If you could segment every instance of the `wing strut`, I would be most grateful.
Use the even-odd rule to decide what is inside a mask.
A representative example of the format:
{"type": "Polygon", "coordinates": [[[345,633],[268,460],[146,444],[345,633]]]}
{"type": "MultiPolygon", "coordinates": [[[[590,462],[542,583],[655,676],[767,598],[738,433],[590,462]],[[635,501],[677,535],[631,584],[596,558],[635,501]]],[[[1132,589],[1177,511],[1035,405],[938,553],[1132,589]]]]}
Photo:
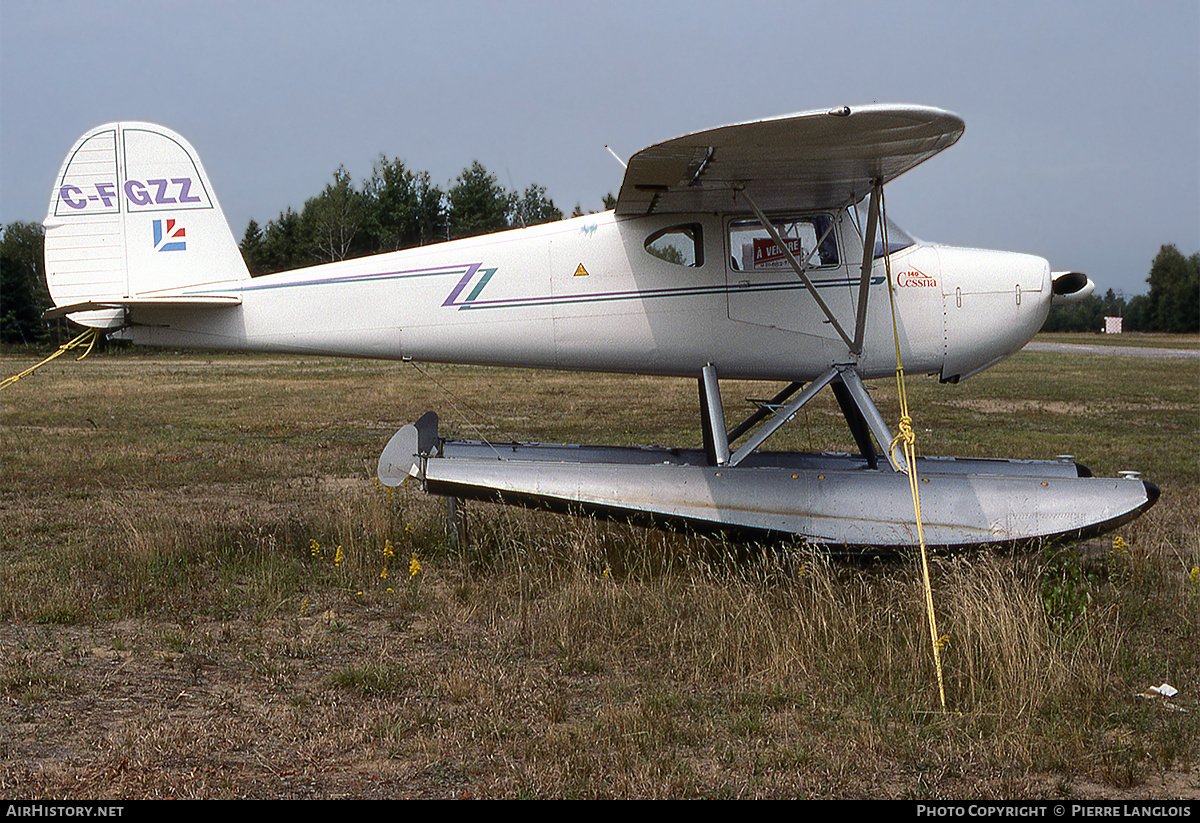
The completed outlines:
{"type": "Polygon", "coordinates": [[[709,465],[719,466],[727,464],[730,458],[729,440],[725,427],[723,408],[715,366],[709,362],[702,371],[699,386],[704,446],[709,465]]]}
{"type": "Polygon", "coordinates": [[[870,277],[873,265],[875,238],[878,227],[882,194],[882,180],[877,180],[873,183],[868,211],[867,231],[864,240],[860,282],[854,342],[851,346],[851,352],[856,355],[861,354],[865,329],[870,277]]]}
{"type": "Polygon", "coordinates": [[[866,459],[868,469],[878,469],[878,453],[876,452],[870,429],[863,414],[858,408],[853,398],[846,387],[844,381],[839,378],[831,382],[831,388],[861,455],[866,459]]]}
{"type": "Polygon", "coordinates": [[[828,370],[806,386],[795,398],[775,411],[775,417],[767,422],[744,442],[729,458],[729,465],[736,466],[788,420],[826,385],[838,375],[837,367],[828,370]]]}
{"type": "Polygon", "coordinates": [[[892,470],[899,472],[907,472],[907,463],[905,457],[890,448],[893,438],[890,429],[876,406],[869,396],[860,376],[854,368],[847,366],[838,369],[840,378],[863,417],[867,426],[881,447],[885,448],[892,470]]]}
{"type": "Polygon", "coordinates": [[[906,458],[889,447],[893,440],[889,427],[869,395],[856,370],[850,365],[833,366],[799,392],[793,399],[787,400],[801,388],[799,383],[791,383],[769,403],[763,405],[743,423],[727,434],[724,425],[724,415],[716,368],[710,363],[705,366],[699,380],[701,419],[707,463],[712,466],[737,466],[791,418],[825,386],[832,384],[840,406],[857,443],[870,468],[876,468],[879,460],[869,442],[872,435],[885,451],[891,468],[898,473],[908,470],[906,458]],[[770,414],[774,415],[732,453],[730,443],[770,414]]]}
{"type": "Polygon", "coordinates": [[[792,382],[769,401],[757,400],[753,402],[759,407],[749,417],[740,424],[729,431],[727,438],[729,442],[735,441],[763,420],[780,409],[785,401],[803,387],[803,382],[792,382]]]}

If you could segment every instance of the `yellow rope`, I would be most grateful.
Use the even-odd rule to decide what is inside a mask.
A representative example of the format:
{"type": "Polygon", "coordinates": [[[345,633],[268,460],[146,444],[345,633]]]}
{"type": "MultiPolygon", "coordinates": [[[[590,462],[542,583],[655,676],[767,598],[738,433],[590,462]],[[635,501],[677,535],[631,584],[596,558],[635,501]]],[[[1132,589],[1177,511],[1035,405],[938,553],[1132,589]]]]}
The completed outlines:
{"type": "Polygon", "coordinates": [[[37,364],[16,375],[9,377],[0,383],[0,390],[5,389],[19,380],[33,373],[38,369],[52,361],[68,351],[86,343],[88,348],[78,357],[77,361],[84,359],[91,351],[100,334],[97,329],[87,329],[72,340],[60,346],[58,350],[37,364]]]}
{"type": "Polygon", "coordinates": [[[883,243],[885,267],[891,311],[896,362],[896,377],[900,412],[899,431],[889,446],[889,455],[894,459],[896,444],[902,443],[913,503],[921,556],[925,601],[941,706],[944,713],[946,706],[943,673],[940,654],[941,649],[932,594],[927,549],[925,542],[919,492],[919,480],[916,467],[916,439],[909,410],[898,333],[894,289],[891,271],[884,203],[881,186],[880,191],[880,229],[883,243]]]}

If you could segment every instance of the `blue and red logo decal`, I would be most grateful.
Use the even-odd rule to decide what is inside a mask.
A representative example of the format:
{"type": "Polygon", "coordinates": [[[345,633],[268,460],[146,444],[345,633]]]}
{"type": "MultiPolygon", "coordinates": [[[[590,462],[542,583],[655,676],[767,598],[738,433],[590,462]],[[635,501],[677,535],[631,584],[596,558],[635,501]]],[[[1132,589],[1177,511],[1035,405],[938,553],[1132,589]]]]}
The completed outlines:
{"type": "Polygon", "coordinates": [[[160,252],[179,251],[186,251],[186,230],[173,219],[157,219],[152,221],[155,250],[160,252]]]}

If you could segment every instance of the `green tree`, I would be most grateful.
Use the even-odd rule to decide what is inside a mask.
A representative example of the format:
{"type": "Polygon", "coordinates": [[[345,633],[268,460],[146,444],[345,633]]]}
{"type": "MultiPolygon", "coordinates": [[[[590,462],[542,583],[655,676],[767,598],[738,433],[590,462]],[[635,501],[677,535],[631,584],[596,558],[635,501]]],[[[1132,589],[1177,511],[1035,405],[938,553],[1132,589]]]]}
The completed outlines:
{"type": "MultiPolygon", "coordinates": [[[[602,197],[603,210],[612,210],[616,208],[617,198],[611,192],[602,197]]],[[[583,216],[585,213],[582,209],[581,204],[577,203],[574,208],[571,215],[573,217],[583,216]]],[[[587,212],[590,214],[596,212],[587,212]]]]}
{"type": "Polygon", "coordinates": [[[423,245],[445,239],[446,233],[445,195],[440,188],[432,185],[428,172],[414,173],[406,168],[403,162],[383,156],[375,165],[372,176],[364,185],[365,210],[364,231],[368,238],[368,253],[390,251],[423,245]]]}
{"type": "Polygon", "coordinates": [[[679,265],[686,265],[686,259],[682,252],[675,246],[670,244],[664,245],[652,245],[646,247],[646,251],[652,255],[667,262],[679,265]]]}
{"type": "Polygon", "coordinates": [[[244,261],[251,276],[257,276],[266,272],[268,268],[265,236],[260,226],[255,220],[251,219],[248,224],[239,247],[244,261]]]}
{"type": "Polygon", "coordinates": [[[541,186],[531,184],[522,196],[506,191],[479,162],[464,170],[448,193],[432,183],[429,173],[409,170],[402,161],[381,156],[361,190],[356,190],[345,167],[340,167],[322,193],[308,200],[300,214],[289,208],[263,228],[251,219],[239,247],[252,275],[289,270],[305,266],[494,232],[518,225],[531,225],[562,219],[562,214],[541,186]]]}
{"type": "Polygon", "coordinates": [[[334,181],[327,185],[321,194],[306,201],[301,217],[309,256],[316,262],[331,262],[343,260],[354,255],[366,214],[363,195],[354,188],[349,174],[343,166],[334,173],[334,181]]]}
{"type": "Polygon", "coordinates": [[[0,240],[0,342],[15,344],[32,344],[44,341],[48,336],[48,326],[41,318],[42,313],[53,305],[46,286],[44,255],[44,231],[40,224],[17,221],[4,226],[0,240]]]}
{"type": "Polygon", "coordinates": [[[546,195],[546,188],[532,183],[520,198],[515,200],[513,209],[509,219],[510,225],[517,227],[525,227],[557,221],[563,218],[562,213],[546,195]]]}
{"type": "Polygon", "coordinates": [[[479,162],[475,161],[470,168],[464,170],[448,193],[450,234],[454,238],[458,238],[481,235],[509,228],[509,218],[517,199],[516,195],[507,192],[479,162]]]}
{"type": "Polygon", "coordinates": [[[1150,285],[1142,320],[1144,330],[1180,333],[1200,331],[1200,252],[1186,259],[1174,245],[1163,245],[1153,262],[1147,281],[1150,285]]]}
{"type": "Polygon", "coordinates": [[[280,213],[279,217],[268,224],[264,234],[262,257],[264,273],[284,271],[311,264],[313,262],[308,255],[307,248],[308,244],[299,214],[290,208],[280,213]]]}
{"type": "Polygon", "coordinates": [[[1092,294],[1075,303],[1059,306],[1052,306],[1042,331],[1055,332],[1100,332],[1104,329],[1106,317],[1123,317],[1123,331],[1134,331],[1139,329],[1138,322],[1140,313],[1130,307],[1143,298],[1139,296],[1128,302],[1110,288],[1103,296],[1092,294]]]}
{"type": "Polygon", "coordinates": [[[1144,309],[1146,301],[1146,296],[1138,294],[1134,296],[1126,303],[1123,316],[1124,320],[1123,329],[1130,331],[1135,331],[1144,330],[1143,319],[1144,309]]]}

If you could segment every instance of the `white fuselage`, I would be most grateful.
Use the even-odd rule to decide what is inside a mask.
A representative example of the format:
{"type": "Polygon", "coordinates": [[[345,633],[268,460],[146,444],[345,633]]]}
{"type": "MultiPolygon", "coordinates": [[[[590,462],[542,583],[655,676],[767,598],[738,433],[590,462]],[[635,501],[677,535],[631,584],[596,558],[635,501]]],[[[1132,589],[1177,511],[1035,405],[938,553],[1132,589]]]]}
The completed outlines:
{"type": "MultiPolygon", "coordinates": [[[[241,305],[188,312],[137,308],[121,336],[147,344],[589,371],[695,376],[710,362],[724,378],[805,381],[835,365],[854,363],[866,379],[894,372],[896,337],[908,373],[939,373],[944,380],[962,379],[1020,349],[1042,327],[1051,299],[1050,268],[1044,259],[1026,255],[914,243],[873,262],[862,352],[856,356],[827,319],[793,269],[769,255],[773,242],[753,237],[752,219],[746,214],[618,217],[609,212],[528,228],[243,280],[199,285],[193,291],[238,294],[241,305]],[[656,236],[675,253],[671,262],[645,248],[656,236]],[[893,285],[897,333],[894,338],[888,275],[893,285]]],[[[808,277],[848,334],[854,333],[862,264],[862,238],[854,212],[821,212],[815,226],[832,226],[817,256],[812,243],[796,242],[809,257],[808,277]]]]}

